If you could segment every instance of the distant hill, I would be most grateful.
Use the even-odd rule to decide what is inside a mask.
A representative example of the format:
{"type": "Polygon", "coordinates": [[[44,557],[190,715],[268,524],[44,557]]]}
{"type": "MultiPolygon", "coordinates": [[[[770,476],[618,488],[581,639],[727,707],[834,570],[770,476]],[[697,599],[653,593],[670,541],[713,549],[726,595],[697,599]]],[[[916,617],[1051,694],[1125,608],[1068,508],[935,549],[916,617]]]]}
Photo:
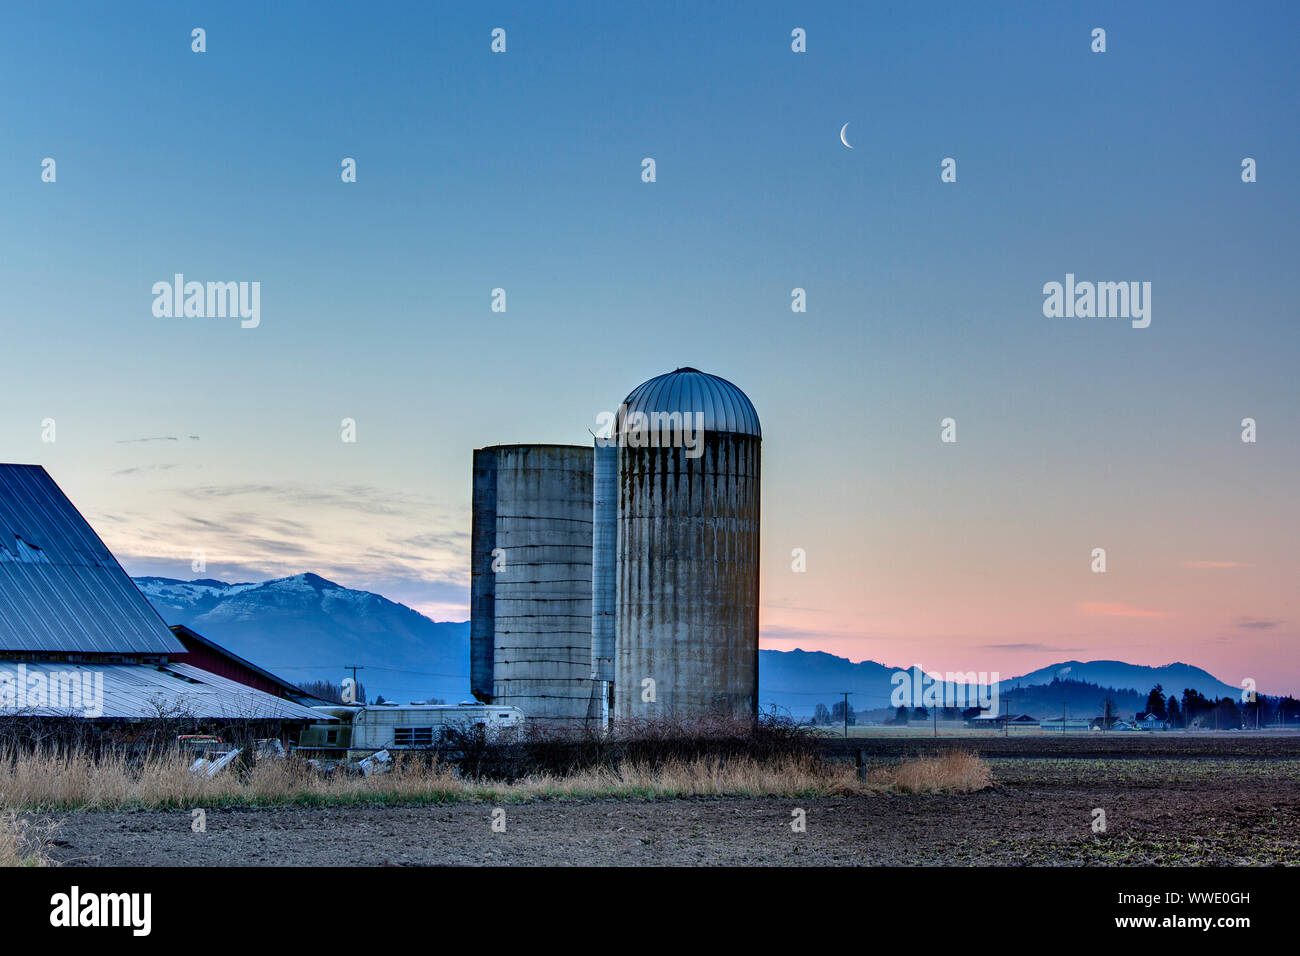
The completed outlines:
{"type": "Polygon", "coordinates": [[[1050,683],[1054,678],[1085,682],[1111,688],[1131,688],[1142,693],[1144,704],[1146,695],[1155,684],[1162,684],[1166,695],[1180,696],[1185,688],[1193,688],[1213,700],[1224,696],[1237,697],[1243,688],[1229,685],[1217,679],[1203,669],[1183,663],[1173,663],[1155,667],[1129,664],[1121,661],[1070,661],[1046,667],[1003,683],[1025,685],[1050,683]]]}
{"type": "Polygon", "coordinates": [[[760,707],[775,705],[797,716],[810,716],[818,703],[829,705],[842,699],[842,692],[851,692],[850,703],[855,711],[888,707],[893,687],[889,680],[895,669],[872,661],[857,663],[825,652],[796,649],[791,651],[763,650],[759,651],[760,707]]]}
{"type": "MultiPolygon", "coordinates": [[[[1116,661],[1066,662],[1000,681],[999,694],[1010,699],[1013,709],[1041,717],[1060,715],[1064,701],[1076,714],[1099,712],[1108,688],[1121,711],[1134,711],[1144,708],[1148,691],[1158,683],[1163,686],[1165,695],[1181,696],[1184,688],[1192,688],[1211,698],[1239,695],[1240,691],[1199,668],[1182,663],[1151,667],[1116,661]],[[1064,685],[1050,687],[1058,678],[1064,685]]],[[[819,702],[829,707],[851,691],[850,704],[858,713],[891,707],[891,675],[900,669],[871,661],[857,663],[823,652],[761,650],[760,655],[760,701],[763,706],[773,704],[798,716],[810,716],[819,702]]]]}
{"type": "MultiPolygon", "coordinates": [[[[1126,717],[1145,711],[1148,694],[1154,684],[1142,690],[1131,688],[1115,688],[1067,678],[1057,678],[1043,684],[1019,684],[1004,682],[1000,690],[1003,710],[1017,714],[1027,713],[1035,717],[1090,717],[1102,715],[1105,700],[1109,698],[1113,701],[1114,713],[1126,717]]],[[[1174,690],[1164,687],[1164,698],[1172,695],[1181,698],[1183,686],[1174,690]]]]}
{"type": "MultiPolygon", "coordinates": [[[[134,579],[168,624],[183,624],[291,681],[325,680],[335,684],[348,674],[343,665],[365,666],[358,675],[369,694],[406,702],[436,697],[451,702],[468,699],[469,623],[435,622],[410,608],[370,592],[349,589],[311,573],[259,583],[229,583],[207,579],[191,581],[152,577],[134,579]]],[[[1010,696],[1012,708],[1038,716],[1060,715],[1063,701],[1077,714],[1099,712],[1104,689],[1110,688],[1121,712],[1144,708],[1147,693],[1157,682],[1176,697],[1188,686],[1211,698],[1237,695],[1240,691],[1201,669],[1181,662],[1151,668],[1118,661],[1067,661],[1001,681],[1000,694],[1010,696]]],[[[848,690],[855,712],[890,708],[891,676],[898,668],[871,661],[855,663],[827,652],[798,650],[760,650],[760,705],[775,705],[798,717],[811,716],[819,702],[830,707],[848,690]]]]}
{"type": "Polygon", "coordinates": [[[134,579],[168,624],[183,624],[291,682],[326,680],[337,685],[348,674],[343,665],[363,665],[357,676],[372,699],[377,695],[405,702],[437,697],[452,703],[468,698],[468,623],[436,623],[415,610],[370,592],[348,589],[314,574],[301,575],[258,583],[233,584],[209,579],[189,581],[152,577],[134,579]]]}

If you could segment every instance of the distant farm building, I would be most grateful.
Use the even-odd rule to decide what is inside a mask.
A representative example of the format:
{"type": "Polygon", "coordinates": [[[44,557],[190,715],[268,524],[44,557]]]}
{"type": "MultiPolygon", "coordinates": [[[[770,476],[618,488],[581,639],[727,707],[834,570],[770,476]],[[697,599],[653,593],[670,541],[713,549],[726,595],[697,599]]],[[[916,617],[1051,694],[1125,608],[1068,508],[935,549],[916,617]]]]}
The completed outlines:
{"type": "Polygon", "coordinates": [[[107,723],[165,717],[300,724],[322,719],[308,704],[319,703],[298,689],[185,628],[172,632],[78,511],[41,466],[0,464],[0,717],[83,718],[107,723]]]}
{"type": "MultiPolygon", "coordinates": [[[[1054,717],[1043,719],[1039,723],[1044,732],[1067,733],[1079,733],[1091,731],[1092,725],[1091,721],[1085,718],[1054,717]]],[[[1118,729],[1117,723],[1114,729],[1118,729]]]]}
{"type": "Polygon", "coordinates": [[[968,727],[1013,731],[1019,731],[1036,729],[1040,726],[1040,722],[1028,714],[1011,715],[1005,714],[982,714],[968,720],[968,727]]]}
{"type": "Polygon", "coordinates": [[[1170,722],[1166,719],[1152,713],[1136,715],[1136,724],[1140,729],[1147,730],[1166,730],[1170,729],[1170,722]]]}

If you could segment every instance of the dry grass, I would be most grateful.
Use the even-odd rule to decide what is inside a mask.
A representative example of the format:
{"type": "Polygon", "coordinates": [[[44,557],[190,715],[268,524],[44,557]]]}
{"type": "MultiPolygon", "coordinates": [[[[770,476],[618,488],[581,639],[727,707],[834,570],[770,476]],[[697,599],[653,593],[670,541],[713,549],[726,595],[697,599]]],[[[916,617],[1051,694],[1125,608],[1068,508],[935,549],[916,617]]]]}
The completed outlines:
{"type": "Polygon", "coordinates": [[[0,812],[0,867],[35,866],[47,866],[50,862],[45,852],[46,840],[53,825],[39,825],[19,818],[12,811],[0,812]]]}
{"type": "Polygon", "coordinates": [[[151,756],[134,763],[111,753],[95,759],[82,753],[38,752],[0,755],[0,805],[29,811],[246,805],[250,806],[473,801],[516,801],[553,798],[664,798],[694,796],[846,796],[885,792],[967,792],[989,786],[989,768],[973,754],[958,752],[908,762],[859,781],[852,765],[826,763],[802,755],[767,759],[703,757],[653,765],[629,761],[617,767],[600,766],[564,774],[534,774],[506,784],[464,779],[452,768],[399,759],[390,773],[368,777],[340,772],[326,776],[295,759],[264,761],[245,771],[228,770],[211,779],[188,772],[189,757],[173,753],[151,756]]]}
{"type": "Polygon", "coordinates": [[[937,755],[909,760],[896,767],[869,775],[869,781],[905,793],[941,793],[970,792],[985,789],[992,785],[991,769],[976,753],[966,750],[952,749],[937,755]]]}
{"type": "Polygon", "coordinates": [[[691,760],[671,760],[658,767],[632,762],[615,768],[601,767],[582,770],[566,776],[535,775],[508,787],[495,789],[495,797],[518,795],[529,797],[624,797],[663,798],[693,796],[783,796],[826,795],[852,791],[856,782],[851,767],[826,768],[807,758],[795,757],[760,761],[745,756],[728,760],[713,757],[703,757],[691,760]]]}

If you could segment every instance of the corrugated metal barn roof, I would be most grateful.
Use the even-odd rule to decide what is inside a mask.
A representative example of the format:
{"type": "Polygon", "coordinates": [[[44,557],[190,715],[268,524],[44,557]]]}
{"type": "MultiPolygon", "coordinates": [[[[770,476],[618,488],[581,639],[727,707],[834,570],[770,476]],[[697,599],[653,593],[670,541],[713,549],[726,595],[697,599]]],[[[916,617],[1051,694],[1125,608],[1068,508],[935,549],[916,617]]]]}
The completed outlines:
{"type": "Polygon", "coordinates": [[[63,492],[40,466],[0,464],[0,651],[28,651],[106,653],[184,653],[184,647],[170,632],[167,626],[63,492]]]}
{"type": "Polygon", "coordinates": [[[24,662],[0,660],[0,713],[39,716],[79,716],[113,718],[153,718],[169,715],[203,718],[304,720],[325,721],[331,719],[306,707],[184,664],[169,664],[160,667],[148,664],[76,664],[50,661],[24,662]],[[77,675],[64,680],[64,685],[80,684],[86,691],[74,707],[71,698],[56,701],[48,698],[43,706],[33,705],[29,698],[18,700],[16,687],[20,674],[25,686],[51,686],[51,675],[77,675]],[[102,697],[96,689],[97,675],[102,675],[102,697]],[[99,714],[89,708],[97,702],[99,714]]]}

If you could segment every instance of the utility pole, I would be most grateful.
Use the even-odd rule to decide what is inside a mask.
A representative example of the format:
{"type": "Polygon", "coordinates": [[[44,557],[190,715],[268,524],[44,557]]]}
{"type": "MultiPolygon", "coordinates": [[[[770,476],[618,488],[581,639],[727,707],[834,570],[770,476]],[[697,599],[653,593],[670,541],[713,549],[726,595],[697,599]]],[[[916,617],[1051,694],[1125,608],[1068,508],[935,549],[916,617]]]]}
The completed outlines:
{"type": "Polygon", "coordinates": [[[848,732],[848,698],[852,692],[842,692],[844,699],[844,708],[843,712],[844,724],[844,737],[847,739],[849,735],[848,732]]]}
{"type": "MultiPolygon", "coordinates": [[[[359,696],[360,686],[357,676],[357,671],[365,667],[361,665],[344,665],[343,669],[352,671],[353,689],[354,694],[359,696]]],[[[364,703],[364,701],[355,700],[350,703],[364,703]]]]}

